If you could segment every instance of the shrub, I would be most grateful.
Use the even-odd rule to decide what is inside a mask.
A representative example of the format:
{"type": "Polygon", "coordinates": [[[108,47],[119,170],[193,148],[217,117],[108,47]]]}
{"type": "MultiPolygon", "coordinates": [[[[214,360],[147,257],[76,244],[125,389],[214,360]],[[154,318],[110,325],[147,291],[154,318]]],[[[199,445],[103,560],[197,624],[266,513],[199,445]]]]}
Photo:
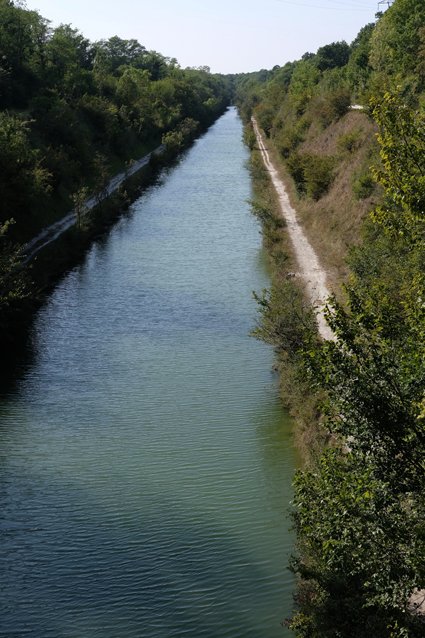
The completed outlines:
{"type": "Polygon", "coordinates": [[[317,201],[327,192],[333,180],[333,171],[335,164],[334,158],[315,155],[310,155],[305,157],[305,166],[304,171],[306,188],[306,192],[308,196],[317,201]]]}
{"type": "Polygon", "coordinates": [[[292,177],[295,183],[299,195],[306,193],[305,174],[305,157],[298,153],[294,152],[288,157],[287,166],[292,177]]]}
{"type": "Polygon", "coordinates": [[[271,107],[267,105],[261,104],[256,110],[256,117],[260,126],[265,133],[267,137],[270,137],[270,132],[272,128],[274,116],[274,111],[271,107]]]}
{"type": "Polygon", "coordinates": [[[335,118],[340,118],[347,113],[351,105],[351,92],[347,89],[341,88],[336,90],[332,93],[329,98],[330,104],[335,118]]]}
{"type": "Polygon", "coordinates": [[[184,141],[183,133],[180,131],[169,131],[162,136],[162,144],[166,146],[168,151],[175,151],[180,149],[183,147],[184,141]]]}
{"type": "Polygon", "coordinates": [[[256,137],[254,132],[252,126],[247,126],[244,128],[244,132],[243,136],[244,142],[252,152],[256,145],[256,137]]]}
{"type": "Polygon", "coordinates": [[[315,116],[321,123],[325,127],[329,126],[332,121],[339,119],[348,112],[351,104],[351,94],[346,88],[337,88],[316,97],[312,106],[312,110],[315,116]]]}
{"type": "Polygon", "coordinates": [[[288,159],[287,166],[294,181],[299,194],[305,194],[315,200],[319,200],[328,190],[334,176],[333,171],[335,164],[335,158],[328,156],[324,156],[309,154],[303,154],[293,153],[288,159]]]}
{"type": "Polygon", "coordinates": [[[294,150],[304,141],[307,132],[311,124],[311,118],[304,115],[297,119],[291,117],[283,119],[279,116],[276,117],[271,132],[276,147],[283,158],[287,159],[294,150]]]}
{"type": "Polygon", "coordinates": [[[358,131],[353,131],[353,132],[345,134],[339,137],[338,142],[338,146],[340,150],[347,151],[350,153],[354,152],[360,145],[360,137],[358,131]]]}
{"type": "Polygon", "coordinates": [[[355,196],[358,200],[362,200],[370,197],[374,190],[375,186],[375,182],[372,176],[369,172],[364,172],[356,177],[353,182],[352,190],[355,196]]]}

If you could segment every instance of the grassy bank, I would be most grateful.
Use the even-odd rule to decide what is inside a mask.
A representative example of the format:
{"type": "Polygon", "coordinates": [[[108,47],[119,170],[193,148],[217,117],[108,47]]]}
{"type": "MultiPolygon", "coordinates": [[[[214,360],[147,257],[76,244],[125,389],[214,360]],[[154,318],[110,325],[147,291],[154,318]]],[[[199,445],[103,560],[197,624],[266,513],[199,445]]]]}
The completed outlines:
{"type": "Polygon", "coordinates": [[[260,152],[255,145],[255,136],[249,123],[245,129],[245,140],[251,149],[250,170],[253,187],[252,211],[261,223],[263,240],[270,267],[271,286],[269,290],[257,294],[259,314],[258,323],[254,336],[272,345],[275,349],[276,361],[276,368],[279,374],[281,400],[297,423],[294,432],[296,445],[305,464],[309,464],[319,453],[328,437],[321,424],[321,415],[320,406],[323,398],[322,393],[314,388],[304,374],[304,362],[300,352],[304,345],[317,342],[316,324],[313,311],[305,295],[302,283],[295,275],[297,268],[292,249],[278,203],[277,196],[263,163],[260,152]]]}
{"type": "MultiPolygon", "coordinates": [[[[379,130],[381,164],[375,169],[380,186],[372,215],[355,219],[349,232],[358,229],[357,246],[333,254],[349,257],[349,277],[340,274],[337,282],[345,281],[340,303],[334,299],[329,320],[337,341],[319,342],[310,310],[305,304],[295,278],[289,272],[292,254],[285,242],[274,196],[255,149],[252,164],[256,200],[252,208],[263,223],[264,240],[272,263],[272,287],[259,298],[260,323],[255,335],[274,346],[281,379],[282,397],[297,421],[297,441],[307,466],[295,476],[294,520],[297,533],[297,552],[291,567],[299,577],[294,614],[288,625],[301,638],[356,637],[411,638],[423,635],[424,617],[414,608],[412,594],[425,588],[425,575],[421,559],[424,549],[423,451],[425,442],[423,423],[424,384],[423,355],[424,242],[423,237],[423,113],[414,112],[396,96],[387,93],[373,110],[379,130]]],[[[293,179],[292,195],[295,206],[315,199],[309,189],[311,165],[303,165],[303,181],[289,164],[293,179]]],[[[340,199],[340,216],[350,221],[350,203],[340,199]]],[[[332,241],[332,229],[323,228],[323,245],[332,241]]],[[[344,171],[344,159],[332,169],[344,171]]],[[[253,145],[249,131],[246,139],[253,145]]]]}
{"type": "Polygon", "coordinates": [[[295,152],[285,159],[282,155],[278,139],[270,136],[267,140],[268,150],[284,182],[291,201],[315,251],[327,273],[329,284],[335,294],[339,294],[341,284],[347,280],[349,273],[347,261],[351,248],[360,242],[363,221],[372,207],[378,203],[381,191],[371,177],[370,166],[379,162],[378,147],[376,139],[376,126],[366,112],[352,111],[324,127],[311,125],[304,134],[304,138],[295,152]]]}

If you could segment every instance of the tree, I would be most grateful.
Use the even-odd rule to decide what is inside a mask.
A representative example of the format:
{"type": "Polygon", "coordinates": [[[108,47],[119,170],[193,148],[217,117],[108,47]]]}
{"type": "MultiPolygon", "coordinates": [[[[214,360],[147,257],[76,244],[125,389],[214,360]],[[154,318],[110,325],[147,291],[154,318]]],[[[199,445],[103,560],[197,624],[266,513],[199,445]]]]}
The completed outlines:
{"type": "Polygon", "coordinates": [[[29,11],[8,0],[0,0],[0,107],[15,106],[25,106],[37,86],[37,75],[44,63],[43,52],[48,32],[48,21],[44,19],[35,11],[29,11]]]}
{"type": "Polygon", "coordinates": [[[425,215],[425,118],[423,112],[415,112],[403,101],[400,95],[386,92],[381,99],[372,99],[373,114],[379,126],[378,140],[381,146],[382,169],[375,170],[375,176],[385,190],[385,202],[375,210],[374,217],[385,227],[402,233],[407,231],[411,236],[416,235],[419,240],[423,238],[425,215]]]}
{"type": "Polygon", "coordinates": [[[24,215],[28,218],[32,205],[36,199],[47,193],[49,188],[49,175],[47,171],[42,165],[39,159],[39,154],[31,146],[29,138],[29,130],[30,122],[22,120],[5,112],[0,112],[0,172],[2,176],[0,183],[0,222],[5,222],[11,215],[11,210],[16,217],[24,215]]]}
{"type": "Polygon", "coordinates": [[[321,71],[342,67],[346,65],[349,59],[350,53],[350,46],[344,41],[332,43],[319,48],[314,59],[318,69],[321,71]]]}
{"type": "Polygon", "coordinates": [[[122,66],[131,66],[137,68],[144,68],[146,49],[135,39],[126,40],[122,39],[117,36],[113,36],[107,40],[101,40],[94,45],[95,57],[94,65],[97,71],[101,70],[115,75],[122,66]]]}
{"type": "Polygon", "coordinates": [[[76,221],[77,229],[81,231],[82,225],[82,220],[88,209],[86,202],[89,194],[88,187],[81,187],[72,195],[72,199],[74,207],[74,212],[76,217],[76,221]]]}
{"type": "Polygon", "coordinates": [[[384,13],[378,22],[372,36],[370,61],[374,69],[381,77],[382,82],[388,87],[388,82],[403,84],[410,87],[414,91],[422,91],[425,85],[425,77],[421,64],[423,60],[421,53],[422,47],[421,31],[425,23],[425,4],[420,0],[396,0],[392,6],[384,13]]]}
{"type": "Polygon", "coordinates": [[[401,499],[389,489],[385,481],[376,476],[372,456],[347,453],[342,455],[336,450],[328,450],[322,457],[317,469],[297,474],[295,481],[295,520],[298,536],[299,557],[293,561],[293,570],[304,579],[297,596],[300,608],[291,620],[290,625],[297,635],[307,638],[356,638],[421,637],[423,628],[421,620],[409,611],[409,597],[423,576],[421,562],[424,550],[424,540],[418,532],[423,523],[424,504],[401,499]]]}
{"type": "Polygon", "coordinates": [[[68,25],[60,25],[53,33],[46,46],[46,68],[47,80],[50,85],[55,87],[58,92],[69,100],[80,96],[86,93],[92,92],[92,80],[90,72],[93,64],[94,52],[89,41],[77,30],[68,25]]]}
{"type": "Polygon", "coordinates": [[[351,44],[351,48],[350,57],[347,66],[347,77],[353,87],[357,91],[363,91],[365,90],[372,71],[369,59],[370,58],[371,42],[372,35],[375,27],[374,23],[370,23],[361,29],[357,36],[351,44]]]}
{"type": "Polygon", "coordinates": [[[312,384],[326,391],[327,398],[324,405],[325,425],[333,441],[333,449],[325,451],[318,467],[298,475],[295,485],[295,515],[300,553],[293,567],[303,580],[298,595],[298,610],[290,624],[297,635],[311,638],[383,636],[414,638],[423,635],[423,621],[411,608],[410,597],[416,588],[425,589],[425,570],[422,559],[425,549],[425,501],[423,487],[425,468],[425,350],[424,201],[423,116],[413,111],[396,96],[388,94],[375,105],[383,167],[375,173],[385,191],[384,202],[375,210],[363,245],[357,248],[352,259],[353,276],[346,288],[347,298],[343,305],[334,300],[329,307],[328,320],[337,339],[304,350],[305,371],[312,384]]]}
{"type": "Polygon", "coordinates": [[[320,79],[320,71],[312,58],[307,60],[297,62],[293,70],[290,84],[288,90],[288,95],[296,113],[300,115],[305,112],[306,108],[314,93],[316,86],[320,79]]]}
{"type": "Polygon", "coordinates": [[[131,67],[125,67],[120,77],[117,82],[117,97],[121,102],[130,106],[137,106],[138,101],[142,98],[149,95],[150,85],[150,80],[149,71],[131,67]]]}

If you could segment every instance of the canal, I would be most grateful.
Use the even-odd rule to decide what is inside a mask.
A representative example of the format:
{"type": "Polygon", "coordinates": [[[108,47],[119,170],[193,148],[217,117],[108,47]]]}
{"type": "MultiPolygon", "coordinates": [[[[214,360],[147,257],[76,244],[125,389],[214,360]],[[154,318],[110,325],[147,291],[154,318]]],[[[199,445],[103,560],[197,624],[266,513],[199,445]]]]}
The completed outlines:
{"type": "Polygon", "coordinates": [[[246,202],[251,196],[247,151],[242,142],[242,125],[235,109],[229,109],[157,183],[135,202],[108,235],[94,244],[82,262],[61,280],[34,320],[30,346],[32,355],[7,390],[3,388],[0,404],[0,636],[46,638],[275,638],[290,635],[279,624],[291,611],[293,580],[286,567],[293,543],[288,516],[294,460],[289,419],[279,404],[276,378],[272,374],[273,351],[248,335],[257,321],[252,291],[269,286],[259,227],[246,202]]]}

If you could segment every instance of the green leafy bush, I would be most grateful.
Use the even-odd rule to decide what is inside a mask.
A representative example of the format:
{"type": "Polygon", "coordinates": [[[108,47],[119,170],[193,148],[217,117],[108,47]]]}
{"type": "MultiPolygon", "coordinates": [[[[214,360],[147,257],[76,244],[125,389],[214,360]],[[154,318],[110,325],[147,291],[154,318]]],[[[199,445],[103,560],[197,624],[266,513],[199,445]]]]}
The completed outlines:
{"type": "Polygon", "coordinates": [[[290,173],[293,178],[299,194],[305,194],[315,200],[319,200],[328,190],[334,178],[334,174],[335,158],[328,156],[324,156],[309,154],[303,154],[293,153],[289,158],[287,163],[290,173]]]}
{"type": "Polygon", "coordinates": [[[325,127],[329,126],[334,121],[340,118],[347,113],[351,104],[351,94],[346,88],[335,88],[337,89],[328,90],[322,94],[318,95],[313,101],[311,108],[313,115],[325,127]]]}
{"type": "Polygon", "coordinates": [[[333,180],[335,161],[333,157],[320,156],[316,155],[310,155],[305,157],[305,167],[304,171],[305,175],[306,190],[307,196],[308,196],[315,200],[319,200],[328,190],[333,180]]]}
{"type": "Polygon", "coordinates": [[[339,137],[338,142],[338,146],[340,150],[347,151],[350,153],[354,152],[361,144],[359,132],[355,131],[343,135],[339,137]]]}
{"type": "Polygon", "coordinates": [[[340,118],[347,113],[351,105],[351,93],[348,89],[344,88],[339,88],[330,94],[329,100],[334,117],[340,118]]]}
{"type": "MultiPolygon", "coordinates": [[[[307,132],[311,124],[311,119],[304,114],[296,123],[286,123],[280,126],[275,126],[273,133],[274,142],[282,157],[286,159],[304,140],[307,132]]],[[[279,125],[279,119],[276,123],[279,125]]]]}
{"type": "Polygon", "coordinates": [[[354,181],[352,186],[354,195],[358,200],[362,200],[367,198],[371,196],[375,188],[375,182],[372,176],[369,172],[365,172],[356,177],[354,181]]]}
{"type": "Polygon", "coordinates": [[[305,177],[305,157],[295,152],[288,157],[287,166],[297,188],[298,194],[305,194],[306,190],[305,177]]]}

